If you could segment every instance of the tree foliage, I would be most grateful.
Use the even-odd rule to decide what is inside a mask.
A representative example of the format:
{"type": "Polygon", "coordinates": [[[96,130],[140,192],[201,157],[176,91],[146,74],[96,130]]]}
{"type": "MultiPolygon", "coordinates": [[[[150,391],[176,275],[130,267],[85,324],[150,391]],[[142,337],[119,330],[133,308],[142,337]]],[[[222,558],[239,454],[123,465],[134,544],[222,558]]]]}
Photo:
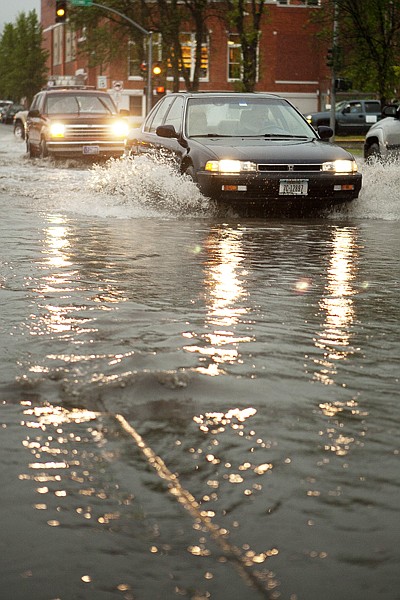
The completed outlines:
{"type": "Polygon", "coordinates": [[[41,89],[46,81],[46,66],[47,54],[42,48],[42,30],[35,10],[26,13],[20,13],[14,24],[8,22],[4,27],[3,32],[0,38],[0,96],[20,102],[23,98],[29,104],[35,93],[41,89]]]}
{"type": "Polygon", "coordinates": [[[239,36],[242,50],[242,76],[241,87],[243,91],[250,92],[254,90],[257,79],[258,51],[258,45],[261,27],[261,23],[264,11],[265,0],[250,0],[250,3],[243,0],[227,0],[229,21],[237,32],[239,36]]]}
{"type": "Polygon", "coordinates": [[[361,91],[378,93],[382,104],[398,95],[398,69],[400,58],[400,0],[327,0],[326,6],[331,18],[335,5],[337,10],[338,32],[338,43],[342,50],[341,55],[343,60],[342,69],[342,74],[353,80],[353,86],[361,91]]]}

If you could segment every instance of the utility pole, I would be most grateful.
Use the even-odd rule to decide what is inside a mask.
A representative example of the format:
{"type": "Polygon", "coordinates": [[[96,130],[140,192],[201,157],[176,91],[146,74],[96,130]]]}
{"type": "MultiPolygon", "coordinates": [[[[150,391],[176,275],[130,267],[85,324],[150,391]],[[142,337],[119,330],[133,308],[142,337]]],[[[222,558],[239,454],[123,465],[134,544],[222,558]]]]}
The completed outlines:
{"type": "Polygon", "coordinates": [[[330,96],[331,100],[330,117],[330,126],[335,134],[333,136],[330,141],[334,141],[335,135],[336,112],[335,108],[336,104],[336,71],[338,55],[338,8],[336,0],[334,3],[333,36],[332,41],[332,55],[331,78],[331,83],[330,96]]]}

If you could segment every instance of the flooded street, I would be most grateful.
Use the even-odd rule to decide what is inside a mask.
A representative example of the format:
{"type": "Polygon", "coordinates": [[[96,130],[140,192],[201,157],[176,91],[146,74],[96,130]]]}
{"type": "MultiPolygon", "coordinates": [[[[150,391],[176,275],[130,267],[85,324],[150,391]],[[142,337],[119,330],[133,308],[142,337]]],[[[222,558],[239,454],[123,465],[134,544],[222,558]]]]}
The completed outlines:
{"type": "Polygon", "coordinates": [[[361,166],[365,183],[359,199],[350,206],[314,219],[218,217],[190,182],[176,177],[167,166],[144,160],[133,165],[123,161],[90,169],[83,165],[26,159],[23,143],[13,139],[11,127],[0,126],[0,176],[1,248],[0,443],[1,505],[0,568],[3,600],[168,600],[183,598],[194,600],[400,600],[399,460],[400,442],[400,198],[398,165],[361,166]]]}

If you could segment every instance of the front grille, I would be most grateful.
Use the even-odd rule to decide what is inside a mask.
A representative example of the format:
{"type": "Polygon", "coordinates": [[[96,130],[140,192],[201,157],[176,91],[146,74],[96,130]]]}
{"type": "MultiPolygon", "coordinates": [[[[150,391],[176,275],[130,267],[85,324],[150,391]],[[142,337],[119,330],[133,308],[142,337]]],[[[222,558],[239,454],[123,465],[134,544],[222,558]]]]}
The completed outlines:
{"type": "Polygon", "coordinates": [[[64,138],[67,140],[80,140],[84,141],[97,140],[99,141],[104,140],[109,140],[111,136],[111,130],[109,125],[103,124],[95,124],[91,125],[83,124],[75,124],[71,125],[66,125],[65,134],[64,138]]]}
{"type": "Polygon", "coordinates": [[[263,172],[286,172],[284,173],[293,172],[314,172],[321,171],[322,165],[320,164],[258,164],[258,171],[263,172]]]}

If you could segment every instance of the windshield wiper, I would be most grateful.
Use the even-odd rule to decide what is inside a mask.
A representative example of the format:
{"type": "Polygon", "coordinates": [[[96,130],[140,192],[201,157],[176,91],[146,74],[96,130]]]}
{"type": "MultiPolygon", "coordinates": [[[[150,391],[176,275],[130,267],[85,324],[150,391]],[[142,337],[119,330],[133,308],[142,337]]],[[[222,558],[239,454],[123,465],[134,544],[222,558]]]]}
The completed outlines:
{"type": "Polygon", "coordinates": [[[225,134],[213,133],[208,133],[206,134],[197,134],[189,136],[191,137],[222,137],[226,138],[235,137],[239,137],[236,135],[225,134]]]}

